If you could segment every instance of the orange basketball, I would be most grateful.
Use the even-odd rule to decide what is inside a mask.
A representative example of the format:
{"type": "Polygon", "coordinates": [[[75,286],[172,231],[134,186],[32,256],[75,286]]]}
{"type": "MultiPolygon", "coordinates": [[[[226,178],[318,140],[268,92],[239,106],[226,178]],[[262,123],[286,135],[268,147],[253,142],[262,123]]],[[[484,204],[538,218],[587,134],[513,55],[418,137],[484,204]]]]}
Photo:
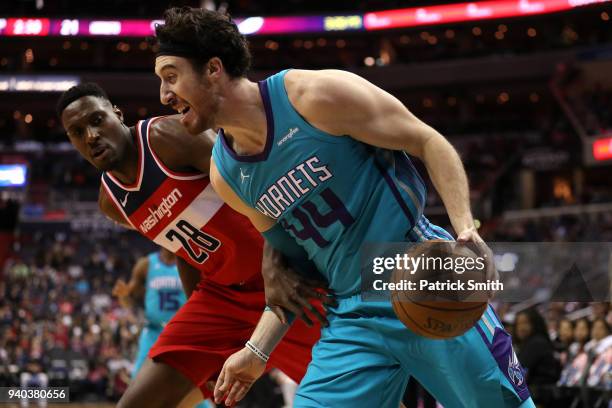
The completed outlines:
{"type": "MultiPolygon", "coordinates": [[[[431,291],[424,289],[415,291],[401,290],[390,291],[393,308],[398,319],[414,332],[422,336],[434,339],[445,339],[459,336],[474,326],[481,317],[487,306],[487,302],[480,296],[479,301],[460,301],[464,299],[470,299],[470,290],[460,294],[451,290],[431,291]]],[[[475,253],[464,248],[458,249],[454,248],[454,243],[440,240],[434,240],[420,244],[410,251],[409,255],[415,257],[430,257],[441,256],[455,259],[460,256],[476,257],[475,253]]],[[[440,281],[444,282],[453,277],[452,271],[437,269],[429,270],[420,270],[413,274],[403,269],[397,269],[392,273],[391,283],[410,281],[417,283],[424,279],[430,282],[440,281]]],[[[463,281],[471,278],[477,281],[483,281],[485,274],[483,270],[482,272],[465,272],[470,274],[462,277],[463,281]]]]}

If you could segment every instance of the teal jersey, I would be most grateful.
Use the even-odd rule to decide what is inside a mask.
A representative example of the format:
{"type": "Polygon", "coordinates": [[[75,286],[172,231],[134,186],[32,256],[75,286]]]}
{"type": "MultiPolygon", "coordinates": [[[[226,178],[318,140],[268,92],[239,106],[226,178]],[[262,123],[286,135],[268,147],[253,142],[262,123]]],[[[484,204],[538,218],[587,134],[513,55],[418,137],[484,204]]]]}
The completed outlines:
{"type": "Polygon", "coordinates": [[[417,241],[442,237],[452,239],[446,231],[429,223],[423,215],[426,192],[425,185],[406,152],[378,148],[355,140],[350,135],[339,137],[331,135],[312,126],[291,105],[284,84],[285,70],[258,83],[265,108],[268,130],[266,145],[262,153],[250,156],[237,155],[227,141],[222,130],[214,146],[213,157],[222,177],[244,202],[280,223],[303,247],[338,296],[345,297],[359,293],[361,285],[360,264],[360,248],[364,243],[417,241]]]}
{"type": "Polygon", "coordinates": [[[152,253],[148,255],[149,264],[146,281],[145,292],[145,316],[149,325],[162,327],[173,317],[176,312],[186,301],[186,297],[181,283],[176,265],[168,265],[161,261],[159,257],[159,253],[152,253]]]}

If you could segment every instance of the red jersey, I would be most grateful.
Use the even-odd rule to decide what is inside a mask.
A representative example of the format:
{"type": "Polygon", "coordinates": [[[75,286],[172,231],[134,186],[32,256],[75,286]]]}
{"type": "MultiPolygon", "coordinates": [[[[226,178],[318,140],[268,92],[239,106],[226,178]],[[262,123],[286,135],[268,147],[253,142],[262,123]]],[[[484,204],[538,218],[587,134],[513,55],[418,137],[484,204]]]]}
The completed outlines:
{"type": "Polygon", "coordinates": [[[178,173],[167,168],[150,146],[150,125],[157,120],[163,120],[163,116],[137,122],[136,142],[139,155],[137,179],[133,185],[125,185],[107,172],[102,173],[102,183],[108,195],[132,227],[152,241],[181,257],[200,271],[201,277],[223,285],[239,285],[261,277],[261,264],[263,248],[263,239],[247,218],[233,210],[222,201],[212,188],[208,175],[199,172],[189,173],[178,173]]]}

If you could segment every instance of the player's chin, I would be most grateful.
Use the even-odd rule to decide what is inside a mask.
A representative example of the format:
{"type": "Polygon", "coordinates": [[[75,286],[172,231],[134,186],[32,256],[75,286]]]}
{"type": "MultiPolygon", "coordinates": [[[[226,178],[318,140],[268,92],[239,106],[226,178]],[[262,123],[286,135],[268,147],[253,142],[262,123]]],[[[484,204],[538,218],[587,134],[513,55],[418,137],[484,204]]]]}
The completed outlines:
{"type": "Polygon", "coordinates": [[[194,135],[200,134],[201,133],[208,129],[204,123],[200,119],[196,118],[195,119],[183,122],[183,125],[189,134],[194,135]]]}
{"type": "Polygon", "coordinates": [[[108,157],[104,157],[106,158],[95,159],[97,158],[92,159],[91,162],[97,170],[104,172],[113,171],[115,166],[115,161],[111,159],[113,158],[108,157]]]}

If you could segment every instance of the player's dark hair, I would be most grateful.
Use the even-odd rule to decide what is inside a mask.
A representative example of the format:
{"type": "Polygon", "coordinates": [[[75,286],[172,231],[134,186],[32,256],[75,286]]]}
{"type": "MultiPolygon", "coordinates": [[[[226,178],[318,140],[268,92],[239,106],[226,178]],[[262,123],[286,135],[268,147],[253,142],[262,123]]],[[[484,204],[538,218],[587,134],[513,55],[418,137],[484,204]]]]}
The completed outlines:
{"type": "Polygon", "coordinates": [[[79,98],[86,96],[94,96],[110,101],[106,93],[98,84],[89,82],[79,84],[70,88],[61,95],[56,104],[56,110],[58,117],[61,117],[62,113],[67,106],[79,98]]]}
{"type": "Polygon", "coordinates": [[[233,78],[245,77],[251,65],[251,57],[245,36],[241,34],[229,15],[200,8],[185,7],[173,7],[164,12],[164,24],[156,25],[155,30],[160,49],[159,55],[164,55],[164,50],[182,50],[176,53],[166,52],[165,55],[176,55],[186,57],[197,71],[201,72],[207,62],[214,57],[218,57],[222,62],[227,73],[233,78]]]}

